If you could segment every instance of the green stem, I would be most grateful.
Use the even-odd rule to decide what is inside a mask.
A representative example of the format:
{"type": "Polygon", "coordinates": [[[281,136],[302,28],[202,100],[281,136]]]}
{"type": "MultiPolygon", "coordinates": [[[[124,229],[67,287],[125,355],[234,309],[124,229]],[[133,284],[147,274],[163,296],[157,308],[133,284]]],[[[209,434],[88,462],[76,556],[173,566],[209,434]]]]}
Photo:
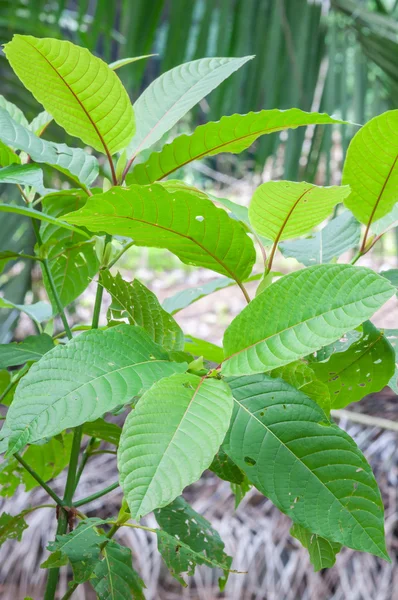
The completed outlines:
{"type": "MultiPolygon", "coordinates": [[[[92,329],[97,329],[99,324],[99,320],[101,308],[103,293],[104,289],[101,283],[98,281],[95,301],[93,314],[92,325],[92,329]]],[[[112,237],[108,233],[105,238],[105,243],[104,252],[107,245],[111,241],[112,237]]]]}
{"type": "Polygon", "coordinates": [[[118,488],[119,486],[119,482],[117,481],[115,482],[109,486],[93,494],[74,503],[74,507],[78,507],[88,503],[97,499],[105,495],[118,488]]]}
{"type": "MultiPolygon", "coordinates": [[[[51,568],[49,570],[45,593],[43,600],[54,600],[59,576],[59,568],[51,568]]],[[[65,534],[67,530],[68,521],[67,514],[64,510],[61,510],[59,514],[56,536],[65,534]]]]}
{"type": "Polygon", "coordinates": [[[96,437],[92,437],[87,445],[86,449],[84,450],[82,458],[81,463],[78,469],[75,480],[75,491],[79,482],[84,469],[86,465],[88,458],[92,455],[91,448],[94,444],[96,440],[96,437]]]}
{"type": "Polygon", "coordinates": [[[108,269],[112,268],[125,252],[130,248],[136,244],[134,243],[136,242],[132,241],[128,243],[120,250],[120,251],[113,260],[109,263],[107,267],[108,269]]]}
{"type": "Polygon", "coordinates": [[[50,496],[59,506],[63,506],[64,504],[63,500],[45,483],[42,479],[25,461],[19,453],[15,453],[14,455],[16,459],[25,469],[39,484],[50,496]]]}

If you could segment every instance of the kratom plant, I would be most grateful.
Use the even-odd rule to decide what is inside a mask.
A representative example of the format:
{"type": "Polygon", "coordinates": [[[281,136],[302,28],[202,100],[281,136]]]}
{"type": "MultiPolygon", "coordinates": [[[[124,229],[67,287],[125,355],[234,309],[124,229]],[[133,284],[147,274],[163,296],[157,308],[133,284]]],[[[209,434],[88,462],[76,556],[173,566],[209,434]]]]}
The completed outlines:
{"type": "MultiPolygon", "coordinates": [[[[132,552],[112,539],[120,527],[143,528],[157,536],[158,548],[171,573],[184,585],[183,573],[192,574],[198,564],[221,569],[220,587],[225,585],[232,563],[216,530],[180,496],[207,468],[230,483],[238,502],[253,485],[292,520],[292,533],[305,547],[316,570],[332,566],[342,545],[389,560],[385,543],[382,499],[370,466],[353,440],[333,422],[333,412],[389,385],[398,392],[394,350],[397,331],[379,331],[368,319],[396,293],[397,270],[379,274],[355,264],[397,220],[398,180],[398,110],[381,114],[359,129],[348,150],[341,186],[321,187],[304,182],[274,181],[261,184],[255,191],[248,211],[227,199],[215,198],[181,181],[164,178],[194,160],[224,152],[241,153],[262,135],[309,125],[345,124],[327,115],[293,109],[230,115],[198,127],[191,135],[181,135],[155,153],[149,150],[198,102],[251,58],[205,58],[176,67],[155,80],[132,105],[113,68],[71,42],[17,35],[3,49],[15,73],[44,109],[30,124],[19,109],[0,97],[0,182],[19,186],[21,203],[0,203],[0,210],[30,217],[37,241],[34,257],[1,249],[1,268],[9,261],[33,259],[40,265],[49,302],[17,306],[2,297],[0,306],[23,311],[35,322],[38,334],[0,347],[1,402],[7,409],[0,444],[5,456],[0,470],[1,495],[11,497],[21,482],[29,490],[39,485],[49,494],[58,523],[56,539],[48,544],[46,600],[55,599],[60,566],[71,565],[73,576],[64,599],[71,597],[78,584],[89,582],[100,599],[145,598],[144,584],[132,565],[132,552]],[[118,260],[131,245],[167,249],[185,264],[213,270],[221,276],[198,288],[183,291],[161,303],[140,280],[127,281],[115,270],[118,260]],[[204,296],[227,286],[238,286],[248,304],[225,330],[223,348],[184,333],[172,315],[204,296]],[[118,480],[84,498],[79,496],[79,480],[91,455],[105,451],[117,454],[118,480]],[[105,157],[110,176],[99,182],[99,163],[93,152],[47,141],[41,137],[51,120],[105,157]],[[94,279],[98,283],[91,325],[70,326],[66,310],[94,279]],[[109,519],[87,518],[81,508],[120,486],[124,497],[119,514],[109,519]],[[301,263],[302,268],[285,276],[272,270],[277,250],[301,263]],[[46,188],[41,163],[60,171],[61,191],[46,188]],[[59,497],[48,482],[68,467],[64,497],[59,497]],[[104,290],[111,298],[106,327],[98,327],[104,290]],[[139,522],[152,510],[160,527],[152,530],[139,522]],[[252,274],[258,246],[265,263],[263,272],[252,274]],[[354,248],[351,264],[337,264],[337,258],[354,248]],[[109,420],[113,414],[127,414],[122,429],[109,420]],[[256,296],[251,299],[245,283],[259,281],[256,296]],[[60,316],[63,330],[53,330],[60,316]]],[[[0,540],[22,539],[26,515],[43,506],[33,506],[16,515],[0,515],[0,540]]]]}

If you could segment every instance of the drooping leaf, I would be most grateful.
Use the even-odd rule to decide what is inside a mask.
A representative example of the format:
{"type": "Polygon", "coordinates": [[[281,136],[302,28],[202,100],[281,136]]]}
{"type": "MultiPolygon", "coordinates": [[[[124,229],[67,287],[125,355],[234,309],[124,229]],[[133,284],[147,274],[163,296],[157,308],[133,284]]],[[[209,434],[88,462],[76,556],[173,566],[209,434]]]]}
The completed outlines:
{"type": "Polygon", "coordinates": [[[93,421],[112,409],[131,401],[133,397],[148,389],[154,382],[170,374],[185,371],[186,364],[169,362],[167,355],[158,345],[154,344],[145,331],[141,328],[128,325],[121,325],[105,330],[91,330],[83,333],[64,346],[58,346],[45,355],[39,362],[35,363],[18,385],[13,402],[8,412],[6,423],[12,431],[12,439],[10,443],[10,452],[14,453],[26,444],[57,434],[69,427],[75,427],[88,421],[93,421]]]}
{"type": "Polygon", "coordinates": [[[82,209],[65,217],[68,222],[88,226],[93,231],[105,231],[106,233],[132,237],[137,246],[144,246],[166,248],[178,256],[182,262],[208,268],[239,281],[245,278],[250,274],[255,258],[255,252],[253,244],[240,223],[232,219],[221,209],[216,208],[211,201],[195,197],[187,191],[169,193],[159,183],[148,186],[132,186],[128,188],[114,188],[106,193],[92,196],[82,209]]]}
{"type": "Polygon", "coordinates": [[[382,218],[390,212],[398,201],[398,110],[390,110],[372,119],[356,133],[349,146],[343,170],[343,183],[350,185],[351,193],[345,200],[345,204],[360,222],[366,224],[372,223],[382,218]]]}
{"type": "Polygon", "coordinates": [[[23,305],[15,304],[8,300],[0,297],[0,310],[4,308],[7,309],[16,309],[26,314],[34,321],[40,325],[42,322],[50,319],[52,315],[52,311],[51,307],[47,302],[41,301],[33,304],[29,304],[23,305]]]}
{"type": "Polygon", "coordinates": [[[318,379],[325,383],[328,387],[330,392],[331,408],[336,409],[345,407],[350,403],[359,401],[368,394],[380,391],[389,381],[395,372],[395,352],[383,332],[379,331],[369,320],[363,326],[363,336],[344,352],[334,353],[327,362],[316,362],[311,365],[318,379]]]}
{"type": "Polygon", "coordinates": [[[296,361],[291,363],[274,369],[267,374],[274,378],[280,378],[296,389],[300,390],[317,403],[324,411],[328,417],[331,409],[331,402],[330,393],[328,387],[324,382],[317,378],[316,374],[311,366],[302,361],[296,361]]]}
{"type": "Polygon", "coordinates": [[[33,119],[29,125],[29,129],[36,135],[40,137],[49,124],[52,122],[53,118],[47,111],[42,111],[33,119]]]}
{"type": "MultiPolygon", "coordinates": [[[[51,274],[60,299],[63,306],[67,306],[79,296],[86,288],[98,270],[99,263],[95,248],[94,241],[87,241],[84,235],[61,228],[47,222],[43,222],[40,229],[42,240],[48,247],[47,254],[51,274]]],[[[47,195],[42,202],[43,210],[49,216],[60,219],[72,210],[76,210],[84,206],[87,196],[81,191],[69,191],[69,190],[47,195]]],[[[59,312],[58,307],[47,279],[46,271],[42,269],[44,282],[55,313],[59,312]]]]}
{"type": "Polygon", "coordinates": [[[11,213],[17,214],[31,218],[50,223],[59,227],[73,231],[83,236],[87,239],[90,239],[90,236],[80,229],[69,224],[62,220],[57,219],[40,211],[34,209],[29,207],[16,205],[12,204],[6,204],[0,203],[0,212],[11,213]]]}
{"type": "Polygon", "coordinates": [[[334,206],[343,201],[350,191],[348,186],[319,187],[305,182],[271,181],[259,186],[254,193],[249,208],[249,217],[252,226],[257,233],[276,242],[300,236],[307,233],[331,214],[334,206]]]}
{"type": "Polygon", "coordinates": [[[29,361],[38,361],[43,355],[54,347],[54,344],[51,337],[46,334],[40,334],[42,335],[29,336],[21,342],[16,342],[5,344],[0,344],[0,369],[21,365],[29,361]]]}
{"type": "Polygon", "coordinates": [[[150,84],[134,104],[134,109],[137,125],[137,132],[127,151],[128,158],[136,155],[140,152],[151,146],[167,132],[196,104],[227,78],[253,57],[248,56],[241,58],[206,58],[197,60],[180,65],[162,75],[150,84]]]}
{"type": "Polygon", "coordinates": [[[329,263],[351,249],[355,247],[359,244],[360,234],[360,227],[359,223],[349,211],[345,211],[335,218],[328,222],[324,228],[314,233],[307,238],[283,242],[280,244],[279,249],[286,258],[294,258],[299,262],[307,266],[311,266],[315,264],[329,263]]]}
{"type": "Polygon", "coordinates": [[[221,447],[215,456],[209,468],[212,472],[216,474],[220,479],[236,484],[242,484],[244,480],[245,476],[241,470],[229,457],[221,447]]]}
{"type": "Polygon", "coordinates": [[[83,150],[78,148],[71,148],[64,144],[58,144],[44,140],[36,136],[33,132],[12,120],[8,113],[0,108],[0,139],[3,144],[28,153],[34,162],[43,163],[50,165],[65,174],[76,182],[85,186],[90,185],[98,175],[98,162],[95,157],[88,154],[83,150]]]}
{"type": "Polygon", "coordinates": [[[113,298],[109,310],[110,318],[115,321],[127,318],[130,324],[139,326],[146,330],[154,341],[167,350],[184,350],[184,335],[181,329],[172,316],[162,308],[155,294],[135,278],[131,283],[124,280],[118,272],[114,278],[108,270],[103,270],[100,275],[100,282],[113,298]]]}
{"type": "Polygon", "coordinates": [[[232,397],[228,386],[220,380],[200,378],[189,374],[182,374],[166,378],[156,383],[139,401],[136,407],[128,416],[124,425],[118,451],[118,465],[120,476],[120,483],[129,506],[132,518],[137,520],[154,509],[164,507],[176,498],[186,486],[199,479],[201,474],[211,463],[224,438],[229,422],[232,409],[232,397]]]}
{"type": "Polygon", "coordinates": [[[195,356],[203,356],[203,358],[209,361],[214,362],[218,364],[222,362],[224,357],[222,348],[210,342],[189,335],[185,335],[185,344],[184,349],[188,352],[195,356]]]}
{"type": "Polygon", "coordinates": [[[111,62],[108,66],[114,71],[122,67],[135,62],[146,59],[157,55],[155,54],[148,54],[150,55],[145,55],[134,57],[124,58],[111,62]]]}
{"type": "MultiPolygon", "coordinates": [[[[199,514],[187,503],[183,497],[178,497],[169,505],[159,510],[155,510],[155,517],[162,530],[189,546],[195,553],[203,555],[211,561],[216,561],[219,565],[223,565],[226,579],[233,559],[224,552],[224,545],[217,531],[214,530],[209,521],[199,514]]],[[[180,582],[181,580],[178,570],[173,573],[180,582]]],[[[192,565],[193,571],[196,565],[192,565]]],[[[182,580],[183,585],[186,583],[182,580]]]]}
{"type": "Polygon", "coordinates": [[[130,549],[123,546],[112,540],[106,544],[102,550],[103,559],[95,566],[90,582],[97,594],[98,600],[145,600],[143,590],[146,586],[132,566],[132,553],[130,549]]]}
{"type": "Polygon", "coordinates": [[[18,541],[21,541],[24,530],[28,528],[28,526],[24,519],[24,513],[13,516],[5,512],[3,512],[0,517],[0,546],[9,539],[14,539],[18,541]]]}
{"type": "Polygon", "coordinates": [[[193,161],[224,152],[239,153],[251,146],[257,138],[265,134],[315,124],[324,124],[343,123],[325,114],[315,113],[308,113],[295,108],[282,111],[277,109],[254,112],[243,115],[223,116],[220,121],[207,123],[196,128],[192,135],[182,135],[174,139],[171,143],[164,146],[161,151],[151,154],[148,160],[136,166],[127,180],[129,184],[135,183],[144,184],[152,183],[165,177],[179,168],[193,161]]]}
{"type": "Polygon", "coordinates": [[[45,193],[45,190],[43,182],[43,172],[37,165],[31,164],[13,164],[0,169],[0,183],[15,184],[33,186],[39,193],[45,193]]]}
{"type": "Polygon", "coordinates": [[[106,537],[103,533],[99,533],[96,528],[106,522],[97,518],[89,518],[80,522],[78,526],[73,531],[68,534],[62,535],[57,535],[55,541],[49,543],[47,549],[52,553],[46,561],[41,564],[41,568],[51,568],[65,565],[69,561],[72,566],[75,581],[81,583],[89,579],[99,561],[101,544],[107,541],[106,537]]]}
{"type": "Polygon", "coordinates": [[[250,303],[232,322],[225,332],[224,343],[225,360],[222,368],[224,375],[239,375],[264,372],[289,363],[305,356],[340,338],[346,332],[358,326],[367,319],[391,297],[395,290],[385,278],[379,276],[369,269],[347,265],[318,265],[286,275],[267,288],[250,303]],[[272,319],[265,319],[263,315],[272,315],[272,319]]]}
{"type": "Polygon", "coordinates": [[[330,568],[335,564],[336,556],[341,549],[341,544],[334,542],[332,542],[316,534],[311,533],[309,530],[295,523],[290,530],[290,534],[300,542],[304,548],[308,549],[310,560],[315,572],[325,568],[330,568]]]}
{"type": "Polygon", "coordinates": [[[89,436],[98,438],[114,445],[118,446],[121,434],[122,429],[117,425],[113,423],[108,422],[103,419],[97,419],[97,420],[90,422],[85,423],[83,426],[83,433],[89,436]]]}
{"type": "Polygon", "coordinates": [[[383,505],[378,487],[368,463],[352,439],[334,424],[328,421],[325,414],[317,404],[281,380],[261,375],[237,378],[229,381],[235,400],[231,425],[223,447],[230,457],[247,475],[251,482],[281,510],[295,522],[316,534],[354,549],[369,552],[388,560],[388,556],[385,545],[383,519],[383,505]]]}
{"type": "Polygon", "coordinates": [[[388,384],[393,391],[398,395],[398,329],[387,329],[383,332],[385,336],[393,348],[395,352],[395,371],[388,384]]]}
{"type": "Polygon", "coordinates": [[[124,147],[129,143],[135,132],[134,114],[128,95],[116,74],[100,59],[94,56],[86,49],[65,41],[47,38],[40,39],[30,36],[14,35],[12,41],[5,45],[4,51],[13,69],[24,85],[53,117],[55,121],[71,135],[78,137],[97,150],[111,155],[124,147]]]}
{"type": "MultiPolygon", "coordinates": [[[[57,436],[53,438],[46,443],[41,445],[31,445],[24,454],[23,457],[32,469],[40,476],[42,480],[46,482],[58,476],[69,463],[73,434],[66,434],[62,436],[57,436]]],[[[22,480],[26,488],[27,492],[39,485],[36,480],[27,471],[22,471],[22,480]]]]}

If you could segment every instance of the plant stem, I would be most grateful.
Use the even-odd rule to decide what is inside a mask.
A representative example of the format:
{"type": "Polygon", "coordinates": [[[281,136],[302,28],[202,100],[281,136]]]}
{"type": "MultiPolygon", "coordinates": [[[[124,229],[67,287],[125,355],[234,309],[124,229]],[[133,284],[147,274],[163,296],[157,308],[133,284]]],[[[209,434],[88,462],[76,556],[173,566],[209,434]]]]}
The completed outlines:
{"type": "Polygon", "coordinates": [[[92,325],[92,329],[97,329],[99,324],[99,320],[102,301],[103,293],[103,287],[98,281],[95,300],[93,316],[92,325]]]}
{"type": "Polygon", "coordinates": [[[86,465],[88,459],[91,455],[91,448],[95,442],[96,438],[97,437],[92,437],[87,445],[86,449],[84,450],[80,466],[79,465],[75,479],[75,491],[76,489],[78,484],[80,480],[80,478],[86,465]]]}
{"type": "Polygon", "coordinates": [[[248,304],[249,304],[251,300],[249,295],[247,291],[242,282],[238,281],[236,281],[244,296],[248,304]]]}
{"type": "Polygon", "coordinates": [[[74,503],[74,507],[78,507],[84,505],[105,495],[118,488],[119,486],[119,482],[117,481],[115,482],[109,486],[93,494],[74,503]]]}
{"type": "Polygon", "coordinates": [[[39,484],[50,496],[59,506],[63,506],[65,503],[42,479],[25,461],[19,453],[15,453],[14,455],[16,459],[25,469],[39,484]]]}
{"type": "Polygon", "coordinates": [[[120,251],[113,260],[109,263],[107,268],[109,269],[115,265],[116,263],[126,251],[130,248],[136,244],[134,243],[136,242],[132,241],[128,243],[120,250],[120,251]]]}

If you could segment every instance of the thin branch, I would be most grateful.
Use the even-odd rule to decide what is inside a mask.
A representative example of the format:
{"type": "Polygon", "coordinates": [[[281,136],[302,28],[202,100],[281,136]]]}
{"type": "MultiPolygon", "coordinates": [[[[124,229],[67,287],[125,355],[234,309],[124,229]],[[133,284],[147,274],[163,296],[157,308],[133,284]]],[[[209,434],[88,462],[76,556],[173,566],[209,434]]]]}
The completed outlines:
{"type": "Polygon", "coordinates": [[[16,459],[25,469],[39,484],[50,496],[56,503],[58,505],[62,507],[66,504],[42,479],[26,462],[19,453],[15,453],[14,455],[16,459]]]}
{"type": "Polygon", "coordinates": [[[78,501],[73,504],[74,507],[78,507],[84,505],[101,497],[105,495],[118,488],[119,486],[119,482],[117,481],[112,484],[106,488],[103,489],[89,496],[78,501]]]}

